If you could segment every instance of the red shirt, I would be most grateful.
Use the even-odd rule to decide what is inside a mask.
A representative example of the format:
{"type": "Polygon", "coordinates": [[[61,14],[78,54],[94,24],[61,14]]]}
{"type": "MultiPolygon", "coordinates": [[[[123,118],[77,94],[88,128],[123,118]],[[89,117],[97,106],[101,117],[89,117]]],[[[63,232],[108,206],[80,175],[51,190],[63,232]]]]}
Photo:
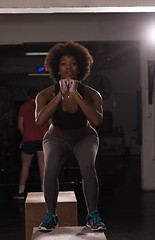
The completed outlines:
{"type": "Polygon", "coordinates": [[[24,130],[23,137],[23,142],[28,141],[38,140],[42,140],[44,135],[46,132],[48,128],[48,124],[45,124],[45,125],[41,127],[35,124],[35,103],[34,101],[30,101],[25,103],[20,107],[19,113],[19,117],[23,117],[24,130]]]}

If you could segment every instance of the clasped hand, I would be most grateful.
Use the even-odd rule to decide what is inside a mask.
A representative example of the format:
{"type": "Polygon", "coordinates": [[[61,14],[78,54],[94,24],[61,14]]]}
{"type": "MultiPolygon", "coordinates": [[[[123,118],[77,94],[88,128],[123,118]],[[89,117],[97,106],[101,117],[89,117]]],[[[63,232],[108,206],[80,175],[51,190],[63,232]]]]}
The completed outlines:
{"type": "Polygon", "coordinates": [[[74,90],[76,90],[78,85],[78,81],[77,80],[67,79],[63,79],[59,81],[61,92],[65,95],[67,92],[68,90],[71,94],[74,90]]]}

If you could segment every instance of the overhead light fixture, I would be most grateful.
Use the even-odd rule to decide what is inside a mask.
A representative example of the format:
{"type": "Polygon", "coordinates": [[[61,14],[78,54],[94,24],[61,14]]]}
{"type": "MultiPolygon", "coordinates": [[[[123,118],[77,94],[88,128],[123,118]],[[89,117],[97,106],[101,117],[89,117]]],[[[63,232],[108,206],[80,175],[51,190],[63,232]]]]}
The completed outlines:
{"type": "Polygon", "coordinates": [[[26,75],[31,76],[49,76],[49,73],[29,73],[26,75]]]}
{"type": "Polygon", "coordinates": [[[26,52],[25,55],[28,56],[45,56],[49,53],[47,52],[26,52]]]}
{"type": "MultiPolygon", "coordinates": [[[[155,6],[137,6],[136,4],[132,6],[120,6],[122,4],[118,4],[120,5],[118,6],[108,6],[112,4],[110,4],[106,3],[107,6],[99,7],[46,7],[42,8],[36,7],[22,7],[8,8],[0,7],[0,14],[40,14],[59,13],[109,13],[129,13],[136,12],[134,13],[141,12],[139,13],[145,12],[143,13],[150,12],[155,12],[155,6]]],[[[109,1],[110,3],[112,2],[110,1],[109,1]]]]}

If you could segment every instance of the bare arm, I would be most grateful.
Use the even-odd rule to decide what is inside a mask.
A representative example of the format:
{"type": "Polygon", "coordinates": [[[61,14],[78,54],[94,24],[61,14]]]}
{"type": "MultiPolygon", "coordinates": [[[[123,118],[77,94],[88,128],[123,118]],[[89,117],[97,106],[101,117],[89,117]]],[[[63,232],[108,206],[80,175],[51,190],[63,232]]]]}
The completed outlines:
{"type": "Polygon", "coordinates": [[[48,102],[46,97],[41,93],[36,97],[36,102],[35,115],[35,121],[39,126],[43,126],[45,123],[49,121],[49,120],[53,115],[61,99],[61,94],[59,93],[48,102]]]}
{"type": "MultiPolygon", "coordinates": [[[[35,102],[36,102],[35,115],[35,122],[40,126],[44,125],[47,121],[48,122],[51,117],[52,117],[56,110],[61,100],[62,96],[60,92],[55,96],[54,88],[53,86],[44,90],[37,95],[35,102]]],[[[63,80],[59,82],[61,83],[60,84],[61,91],[64,95],[66,93],[67,89],[64,81],[63,80]]]]}

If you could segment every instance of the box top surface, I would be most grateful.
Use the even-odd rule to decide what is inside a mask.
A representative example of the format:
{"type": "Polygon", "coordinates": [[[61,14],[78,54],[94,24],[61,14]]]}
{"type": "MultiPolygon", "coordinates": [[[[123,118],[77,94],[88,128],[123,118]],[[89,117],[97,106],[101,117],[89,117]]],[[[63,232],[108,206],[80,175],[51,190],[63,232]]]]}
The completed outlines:
{"type": "MultiPolygon", "coordinates": [[[[44,197],[44,193],[42,192],[29,192],[27,196],[25,204],[26,203],[40,203],[40,202],[44,203],[45,201],[44,197]]],[[[75,195],[74,191],[68,191],[64,192],[59,192],[58,197],[58,202],[75,202],[77,201],[75,195]]]]}
{"type": "Polygon", "coordinates": [[[83,226],[79,227],[58,227],[56,228],[52,231],[48,233],[40,233],[37,228],[33,228],[33,233],[32,240],[46,240],[50,239],[57,240],[71,240],[69,239],[75,240],[73,239],[79,240],[83,239],[88,240],[107,240],[105,235],[103,231],[97,232],[94,233],[94,232],[90,230],[90,228],[83,226]]]}

